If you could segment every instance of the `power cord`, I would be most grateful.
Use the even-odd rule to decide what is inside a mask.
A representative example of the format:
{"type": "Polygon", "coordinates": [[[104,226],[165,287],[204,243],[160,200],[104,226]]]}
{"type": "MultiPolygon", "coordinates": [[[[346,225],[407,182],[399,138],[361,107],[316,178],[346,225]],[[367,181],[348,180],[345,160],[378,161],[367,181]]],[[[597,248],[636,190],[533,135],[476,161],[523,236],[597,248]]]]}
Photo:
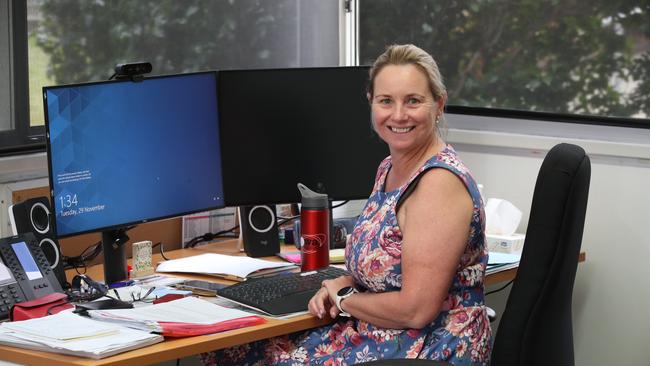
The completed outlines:
{"type": "Polygon", "coordinates": [[[232,233],[238,229],[239,229],[239,225],[234,226],[234,227],[214,233],[206,233],[202,235],[196,237],[188,241],[185,245],[186,248],[194,248],[198,244],[205,241],[210,241],[216,238],[223,237],[231,237],[233,238],[238,237],[232,233]]]}
{"type": "Polygon", "coordinates": [[[277,225],[280,226],[287,223],[299,218],[300,218],[300,215],[294,215],[296,216],[284,217],[278,217],[279,221],[278,219],[277,225]]]}
{"type": "Polygon", "coordinates": [[[84,249],[80,255],[76,256],[63,256],[62,259],[64,264],[64,268],[67,269],[74,268],[77,274],[82,274],[86,273],[87,267],[87,263],[94,259],[102,252],[102,248],[101,241],[95,243],[90,245],[84,249]],[[79,268],[83,268],[83,272],[80,272],[79,268]]]}
{"type": "Polygon", "coordinates": [[[170,259],[166,257],[164,251],[164,247],[162,242],[158,242],[152,246],[152,249],[156,247],[156,246],[160,246],[160,253],[164,260],[168,260],[170,259]]]}
{"type": "MultiPolygon", "coordinates": [[[[84,249],[80,255],[71,257],[67,256],[62,256],[62,260],[64,264],[64,269],[69,269],[74,268],[77,274],[85,274],[87,270],[87,263],[93,260],[103,251],[101,239],[100,241],[90,245],[84,249]],[[83,272],[78,271],[81,268],[83,268],[83,272]]],[[[138,225],[132,225],[125,228],[124,233],[136,227],[138,225]]]]}
{"type": "Polygon", "coordinates": [[[333,204],[332,209],[340,207],[350,202],[348,201],[350,200],[346,200],[336,205],[334,205],[333,204]]]}

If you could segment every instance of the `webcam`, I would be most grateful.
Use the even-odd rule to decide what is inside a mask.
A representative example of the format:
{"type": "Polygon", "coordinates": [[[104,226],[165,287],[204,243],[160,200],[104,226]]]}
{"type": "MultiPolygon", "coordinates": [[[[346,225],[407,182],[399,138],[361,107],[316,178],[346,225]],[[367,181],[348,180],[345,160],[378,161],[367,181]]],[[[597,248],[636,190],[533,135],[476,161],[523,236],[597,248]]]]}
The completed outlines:
{"type": "Polygon", "coordinates": [[[144,74],[150,73],[152,71],[152,67],[151,63],[147,62],[137,62],[133,63],[129,63],[117,64],[115,67],[115,72],[113,76],[116,79],[130,79],[134,80],[142,79],[144,74]]]}

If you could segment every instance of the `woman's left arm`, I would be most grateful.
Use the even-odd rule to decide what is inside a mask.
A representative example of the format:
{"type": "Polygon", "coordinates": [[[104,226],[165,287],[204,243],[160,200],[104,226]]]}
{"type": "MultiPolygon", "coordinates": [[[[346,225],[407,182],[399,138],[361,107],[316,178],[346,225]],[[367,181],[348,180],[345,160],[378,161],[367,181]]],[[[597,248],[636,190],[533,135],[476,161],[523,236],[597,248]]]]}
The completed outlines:
{"type": "MultiPolygon", "coordinates": [[[[447,295],[469,237],[470,225],[473,212],[473,204],[470,196],[463,183],[457,176],[445,169],[431,169],[423,175],[416,188],[403,204],[398,213],[398,220],[403,236],[401,257],[402,265],[402,287],[400,291],[380,293],[359,293],[346,298],[341,305],[345,311],[355,317],[380,327],[401,329],[408,328],[418,329],[424,327],[436,318],[447,295]]],[[[339,281],[324,281],[331,303],[335,303],[336,295],[341,286],[339,281]]],[[[330,308],[330,316],[334,317],[338,315],[338,310],[335,306],[330,308]]]]}

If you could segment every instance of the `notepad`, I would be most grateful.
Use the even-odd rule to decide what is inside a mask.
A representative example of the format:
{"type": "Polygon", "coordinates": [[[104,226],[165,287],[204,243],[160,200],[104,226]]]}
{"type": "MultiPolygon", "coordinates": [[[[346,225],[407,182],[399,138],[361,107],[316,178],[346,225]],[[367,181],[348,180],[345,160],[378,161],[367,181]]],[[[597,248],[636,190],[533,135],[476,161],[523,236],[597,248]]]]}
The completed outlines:
{"type": "Polygon", "coordinates": [[[295,265],[284,262],[276,262],[243,256],[233,256],[210,253],[206,253],[200,255],[165,261],[160,263],[156,269],[156,272],[168,272],[197,273],[217,276],[238,281],[271,273],[276,271],[297,269],[295,265]]]}

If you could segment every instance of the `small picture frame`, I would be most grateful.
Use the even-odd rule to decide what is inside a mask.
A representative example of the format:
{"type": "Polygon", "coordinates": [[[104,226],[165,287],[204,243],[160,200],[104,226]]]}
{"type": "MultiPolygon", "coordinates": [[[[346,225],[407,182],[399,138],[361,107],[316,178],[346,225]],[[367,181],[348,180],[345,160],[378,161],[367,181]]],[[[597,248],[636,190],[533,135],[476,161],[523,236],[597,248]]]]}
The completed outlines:
{"type": "Polygon", "coordinates": [[[133,243],[132,247],[133,251],[132,260],[132,270],[131,277],[136,278],[145,276],[150,275],[154,273],[154,269],[152,265],[152,241],[141,241],[139,242],[133,243]]]}

